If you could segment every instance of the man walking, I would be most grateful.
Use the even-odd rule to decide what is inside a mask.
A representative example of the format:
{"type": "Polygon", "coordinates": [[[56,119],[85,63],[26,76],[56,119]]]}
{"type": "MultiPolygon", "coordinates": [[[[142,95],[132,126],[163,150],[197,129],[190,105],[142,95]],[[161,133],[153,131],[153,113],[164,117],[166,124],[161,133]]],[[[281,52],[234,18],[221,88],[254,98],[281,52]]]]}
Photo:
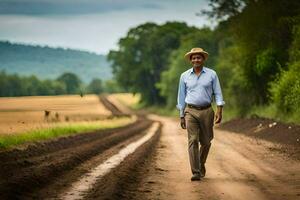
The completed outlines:
{"type": "Polygon", "coordinates": [[[181,126],[183,129],[187,129],[188,135],[188,147],[189,157],[192,174],[191,181],[200,180],[206,174],[205,164],[209,151],[213,137],[213,125],[221,122],[222,118],[222,108],[225,103],[223,100],[221,89],[218,77],[215,71],[204,66],[204,62],[208,59],[208,53],[201,48],[193,48],[191,51],[185,54],[185,58],[190,61],[193,66],[192,68],[182,73],[179,81],[178,98],[178,102],[177,107],[180,111],[181,126]],[[217,107],[216,115],[211,106],[211,105],[214,96],[217,107]],[[199,150],[199,141],[201,145],[199,150]]]}

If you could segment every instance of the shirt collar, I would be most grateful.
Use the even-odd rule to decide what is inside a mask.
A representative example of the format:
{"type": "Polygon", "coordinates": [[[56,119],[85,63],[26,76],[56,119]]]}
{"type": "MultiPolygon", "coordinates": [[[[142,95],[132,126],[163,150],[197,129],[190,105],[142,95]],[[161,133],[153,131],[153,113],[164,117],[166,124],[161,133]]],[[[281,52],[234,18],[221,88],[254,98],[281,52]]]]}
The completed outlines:
{"type": "MultiPolygon", "coordinates": [[[[205,68],[204,65],[201,72],[204,72],[205,74],[206,70],[206,66],[205,68]]],[[[190,74],[193,73],[194,73],[194,72],[193,68],[194,70],[193,66],[190,70],[190,74]]]]}

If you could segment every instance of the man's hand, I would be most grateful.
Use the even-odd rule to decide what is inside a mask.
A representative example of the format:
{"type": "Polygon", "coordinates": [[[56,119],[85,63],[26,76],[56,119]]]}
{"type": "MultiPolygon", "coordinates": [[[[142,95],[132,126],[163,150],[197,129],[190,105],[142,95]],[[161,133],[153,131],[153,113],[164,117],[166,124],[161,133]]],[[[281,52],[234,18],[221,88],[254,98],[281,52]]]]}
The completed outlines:
{"type": "Polygon", "coordinates": [[[215,121],[214,119],[215,124],[219,124],[221,122],[222,118],[222,112],[217,112],[215,115],[215,121]]]}
{"type": "Polygon", "coordinates": [[[217,111],[216,111],[214,123],[217,124],[219,124],[221,122],[222,118],[222,114],[223,106],[217,106],[217,111]]]}
{"type": "Polygon", "coordinates": [[[182,129],[186,129],[186,122],[184,117],[181,117],[181,121],[180,124],[182,128],[182,129]]]}

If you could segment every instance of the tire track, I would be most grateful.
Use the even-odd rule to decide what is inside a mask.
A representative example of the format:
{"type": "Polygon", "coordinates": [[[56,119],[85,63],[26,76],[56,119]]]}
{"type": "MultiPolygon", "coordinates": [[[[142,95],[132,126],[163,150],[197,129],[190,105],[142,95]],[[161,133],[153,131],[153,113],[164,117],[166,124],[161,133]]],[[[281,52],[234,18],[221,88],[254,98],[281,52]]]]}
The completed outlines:
{"type": "Polygon", "coordinates": [[[120,165],[115,168],[109,173],[100,179],[98,181],[95,185],[90,192],[85,194],[84,199],[107,199],[105,200],[112,199],[110,200],[119,199],[142,199],[144,198],[138,194],[146,193],[139,191],[139,185],[142,179],[144,179],[146,174],[145,172],[149,166],[148,165],[153,161],[156,148],[161,135],[162,125],[159,121],[159,127],[154,136],[143,145],[137,149],[134,153],[128,156],[120,165]]]}
{"type": "MultiPolygon", "coordinates": [[[[100,155],[106,150],[113,148],[122,142],[123,142],[142,133],[151,126],[152,121],[144,117],[140,117],[134,124],[128,125],[122,128],[104,131],[98,131],[60,138],[51,141],[30,145],[24,149],[15,149],[8,151],[0,152],[0,199],[26,199],[37,198],[34,194],[56,181],[62,176],[71,170],[94,157],[100,155]]],[[[117,111],[117,106],[112,113],[116,113],[119,112],[118,116],[124,116],[121,112],[117,111]]],[[[107,101],[105,105],[109,105],[109,101],[105,97],[101,97],[103,101],[107,101]]]]}
{"type": "Polygon", "coordinates": [[[99,99],[102,104],[109,110],[111,111],[113,117],[130,116],[127,114],[122,112],[118,107],[108,100],[107,95],[99,95],[99,99]]]}
{"type": "MultiPolygon", "coordinates": [[[[149,153],[149,147],[151,148],[155,147],[153,143],[158,139],[161,125],[156,121],[147,131],[142,137],[134,141],[127,145],[123,148],[117,153],[113,155],[103,162],[95,167],[91,170],[85,175],[75,182],[69,190],[63,195],[61,199],[82,199],[84,193],[89,191],[91,187],[97,182],[99,182],[97,186],[92,193],[95,194],[95,191],[101,191],[100,195],[96,197],[93,194],[93,199],[95,198],[99,199],[104,197],[104,195],[111,196],[115,193],[119,192],[123,193],[123,190],[119,191],[114,188],[116,187],[108,187],[108,181],[110,185],[113,184],[112,178],[115,174],[125,170],[129,176],[134,176],[132,171],[136,171],[136,164],[145,159],[146,155],[144,154],[149,153]],[[105,187],[110,189],[110,191],[106,191],[99,187],[99,183],[104,176],[106,176],[108,180],[102,181],[105,187]],[[129,166],[132,170],[127,170],[129,166]],[[133,163],[133,156],[135,161],[133,163]]],[[[124,181],[129,180],[118,174],[116,184],[124,183],[124,181]]],[[[129,185],[127,184],[121,184],[124,185],[129,185]]]]}

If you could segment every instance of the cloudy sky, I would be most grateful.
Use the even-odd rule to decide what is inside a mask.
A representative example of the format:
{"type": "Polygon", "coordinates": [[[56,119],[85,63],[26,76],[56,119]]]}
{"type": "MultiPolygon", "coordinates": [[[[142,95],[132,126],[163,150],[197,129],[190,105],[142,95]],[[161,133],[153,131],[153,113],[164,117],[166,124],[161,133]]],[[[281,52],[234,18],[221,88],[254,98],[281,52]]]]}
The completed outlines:
{"type": "Polygon", "coordinates": [[[212,22],[203,17],[195,16],[202,9],[207,8],[208,0],[103,0],[0,0],[0,40],[6,40],[19,43],[46,45],[54,47],[60,47],[80,49],[102,54],[106,54],[109,50],[117,47],[117,43],[119,38],[124,36],[130,28],[149,21],[161,24],[167,21],[179,21],[199,27],[206,25],[211,26],[212,22]]]}

